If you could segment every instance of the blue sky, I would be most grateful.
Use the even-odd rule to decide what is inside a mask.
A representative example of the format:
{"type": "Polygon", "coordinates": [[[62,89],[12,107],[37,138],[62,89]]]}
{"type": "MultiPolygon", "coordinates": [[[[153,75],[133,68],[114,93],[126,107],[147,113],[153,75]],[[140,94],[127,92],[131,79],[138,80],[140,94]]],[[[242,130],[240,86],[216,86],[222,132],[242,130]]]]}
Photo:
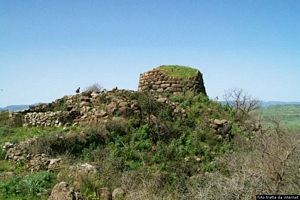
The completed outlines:
{"type": "Polygon", "coordinates": [[[300,101],[300,1],[296,0],[158,0],[80,0],[54,0],[50,1],[30,0],[0,0],[0,107],[17,104],[30,104],[40,102],[51,102],[66,95],[74,94],[77,87],[85,88],[97,82],[109,90],[116,86],[119,88],[137,90],[139,74],[162,65],[174,64],[188,66],[199,69],[203,74],[206,89],[210,98],[223,97],[225,89],[240,88],[252,96],[261,100],[300,101]]]}

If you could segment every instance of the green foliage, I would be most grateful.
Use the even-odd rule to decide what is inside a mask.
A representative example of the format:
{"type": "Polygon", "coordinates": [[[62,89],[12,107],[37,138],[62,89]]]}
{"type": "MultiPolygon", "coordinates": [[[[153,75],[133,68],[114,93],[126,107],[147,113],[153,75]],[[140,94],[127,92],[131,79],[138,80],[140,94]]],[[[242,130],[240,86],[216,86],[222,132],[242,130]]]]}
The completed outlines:
{"type": "Polygon", "coordinates": [[[111,103],[112,99],[112,98],[105,93],[100,93],[98,97],[98,101],[100,105],[103,104],[107,104],[111,103]]]}
{"type": "Polygon", "coordinates": [[[15,164],[13,168],[14,168],[14,172],[17,174],[23,173],[26,169],[25,166],[25,162],[26,161],[23,160],[19,161],[15,164]]]}
{"type": "Polygon", "coordinates": [[[41,171],[43,172],[36,172],[29,174],[28,174],[23,177],[13,176],[6,180],[0,182],[0,197],[4,198],[8,198],[8,197],[13,195],[17,197],[19,196],[20,197],[25,196],[29,198],[29,197],[33,197],[42,192],[50,186],[53,178],[53,174],[49,172],[45,171],[41,171]]]}
{"type": "Polygon", "coordinates": [[[24,141],[26,138],[48,134],[53,131],[57,129],[56,127],[40,127],[42,128],[34,127],[14,127],[4,126],[0,126],[0,144],[4,144],[6,142],[15,143],[19,143],[20,141],[24,141]]]}
{"type": "Polygon", "coordinates": [[[5,152],[2,150],[0,150],[1,154],[0,161],[0,173],[3,172],[11,171],[12,163],[10,161],[6,160],[4,160],[5,152]]]}
{"type": "Polygon", "coordinates": [[[9,118],[9,111],[0,111],[0,125],[3,126],[7,125],[7,122],[9,118]]]}
{"type": "Polygon", "coordinates": [[[65,98],[60,98],[62,99],[58,99],[55,105],[53,104],[48,105],[47,107],[49,111],[67,111],[67,107],[66,100],[65,98]]]}
{"type": "Polygon", "coordinates": [[[44,171],[40,172],[38,172],[26,175],[22,179],[18,184],[20,188],[22,191],[26,191],[32,194],[37,194],[43,192],[50,184],[53,177],[53,176],[50,172],[44,171]]]}
{"type": "Polygon", "coordinates": [[[9,111],[5,111],[7,110],[3,111],[0,111],[0,127],[4,126],[15,127],[21,127],[23,123],[22,115],[20,114],[16,114],[12,116],[14,117],[9,117],[9,111]]]}
{"type": "Polygon", "coordinates": [[[137,100],[138,102],[138,106],[139,106],[141,111],[139,116],[141,121],[148,124],[152,123],[151,116],[151,115],[155,115],[154,116],[162,109],[163,109],[164,104],[157,102],[154,97],[150,92],[145,91],[143,92],[138,92],[137,100]]]}

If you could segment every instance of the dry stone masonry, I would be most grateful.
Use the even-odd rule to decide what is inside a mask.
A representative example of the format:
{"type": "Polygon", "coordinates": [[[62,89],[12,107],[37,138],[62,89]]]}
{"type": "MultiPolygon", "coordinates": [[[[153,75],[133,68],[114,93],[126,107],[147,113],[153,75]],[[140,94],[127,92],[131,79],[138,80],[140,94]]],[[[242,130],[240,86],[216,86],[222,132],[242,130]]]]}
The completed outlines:
{"type": "MultiPolygon", "coordinates": [[[[116,115],[120,117],[129,117],[133,115],[138,115],[141,111],[138,105],[138,101],[135,96],[137,96],[136,91],[128,90],[121,90],[114,88],[113,90],[109,91],[104,90],[100,92],[87,91],[74,95],[67,95],[48,104],[41,104],[36,106],[32,106],[28,109],[22,111],[18,111],[10,113],[10,119],[18,119],[19,125],[28,126],[60,126],[80,124],[82,125],[100,122],[104,122],[116,115]]],[[[159,67],[151,71],[146,72],[140,75],[138,91],[146,91],[159,92],[154,98],[161,103],[167,103],[172,107],[174,116],[179,115],[185,118],[186,114],[184,109],[179,107],[179,102],[171,102],[160,94],[162,92],[179,93],[188,91],[192,91],[206,95],[205,89],[201,72],[198,70],[187,67],[176,66],[176,68],[169,68],[172,70],[180,70],[176,73],[189,69],[191,72],[188,77],[176,76],[167,75],[166,72],[159,67]]]]}
{"type": "Polygon", "coordinates": [[[59,158],[53,159],[55,158],[50,158],[50,156],[44,153],[38,153],[34,154],[29,151],[30,148],[37,138],[30,138],[25,141],[24,141],[19,144],[11,144],[13,143],[6,142],[2,148],[3,152],[6,154],[5,159],[15,162],[19,162],[23,161],[27,163],[26,164],[25,167],[30,171],[37,171],[44,170],[55,171],[60,168],[60,167],[62,160],[59,158]]]}
{"type": "MultiPolygon", "coordinates": [[[[165,92],[169,92],[174,93],[179,92],[194,91],[198,93],[202,93],[206,96],[206,93],[202,76],[201,72],[199,70],[195,70],[195,73],[186,80],[179,76],[169,76],[162,70],[159,67],[141,74],[140,73],[140,77],[138,89],[140,91],[144,91],[148,90],[150,91],[165,92]]],[[[186,67],[181,67],[184,68],[188,68],[186,67]]]]}

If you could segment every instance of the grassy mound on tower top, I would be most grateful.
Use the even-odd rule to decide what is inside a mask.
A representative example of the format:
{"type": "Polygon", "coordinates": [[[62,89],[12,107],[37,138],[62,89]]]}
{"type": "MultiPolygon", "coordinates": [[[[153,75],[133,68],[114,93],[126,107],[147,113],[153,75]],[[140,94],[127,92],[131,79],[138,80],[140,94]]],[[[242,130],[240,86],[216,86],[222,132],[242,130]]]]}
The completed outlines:
{"type": "Polygon", "coordinates": [[[193,77],[197,74],[195,73],[199,70],[189,67],[185,66],[173,65],[162,65],[155,69],[160,70],[164,73],[169,76],[178,77],[182,78],[183,80],[187,80],[189,77],[193,77]]]}

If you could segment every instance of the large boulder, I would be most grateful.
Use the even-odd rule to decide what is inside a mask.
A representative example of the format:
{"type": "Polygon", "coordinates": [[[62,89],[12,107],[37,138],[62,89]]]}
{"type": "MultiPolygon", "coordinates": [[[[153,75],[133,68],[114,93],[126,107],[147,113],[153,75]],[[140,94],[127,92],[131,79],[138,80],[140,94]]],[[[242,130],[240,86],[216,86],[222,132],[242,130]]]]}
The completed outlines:
{"type": "Polygon", "coordinates": [[[84,198],[80,193],[76,191],[74,187],[65,182],[61,182],[57,184],[56,184],[52,190],[51,194],[48,199],[49,200],[84,200],[84,198]]]}

